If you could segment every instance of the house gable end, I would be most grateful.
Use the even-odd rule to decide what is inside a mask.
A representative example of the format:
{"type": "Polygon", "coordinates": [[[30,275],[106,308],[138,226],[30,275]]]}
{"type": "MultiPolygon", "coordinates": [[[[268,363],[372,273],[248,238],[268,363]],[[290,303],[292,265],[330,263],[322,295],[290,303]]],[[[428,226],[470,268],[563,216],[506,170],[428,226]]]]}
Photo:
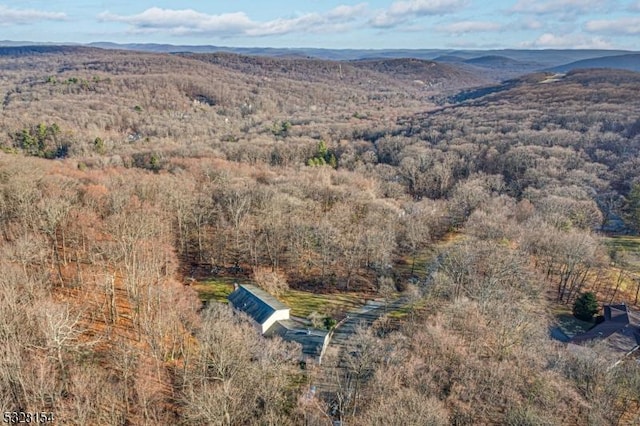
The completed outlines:
{"type": "Polygon", "coordinates": [[[243,312],[249,316],[260,325],[265,324],[276,312],[280,312],[279,316],[284,316],[288,317],[289,308],[267,293],[254,286],[247,285],[243,285],[238,287],[235,291],[228,296],[228,300],[235,309],[243,312]]]}

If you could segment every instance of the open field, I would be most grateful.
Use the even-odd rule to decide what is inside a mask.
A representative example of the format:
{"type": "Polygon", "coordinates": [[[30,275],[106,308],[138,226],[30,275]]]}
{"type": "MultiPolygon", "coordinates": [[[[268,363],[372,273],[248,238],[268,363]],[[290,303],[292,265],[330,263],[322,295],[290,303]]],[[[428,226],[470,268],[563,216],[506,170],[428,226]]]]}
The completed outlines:
{"type": "Polygon", "coordinates": [[[214,301],[222,303],[227,303],[227,297],[233,290],[233,283],[238,281],[237,279],[228,277],[222,278],[214,278],[204,281],[199,281],[191,285],[197,291],[199,298],[203,301],[214,301]]]}
{"type": "Polygon", "coordinates": [[[301,291],[289,290],[279,297],[284,303],[292,308],[292,315],[305,318],[314,312],[324,316],[324,315],[339,319],[344,316],[347,312],[359,306],[363,306],[366,301],[361,294],[353,293],[327,294],[315,294],[301,291]]]}
{"type": "MultiPolygon", "coordinates": [[[[288,290],[277,298],[292,309],[292,315],[303,318],[306,318],[314,312],[323,316],[330,316],[336,318],[342,318],[347,312],[365,304],[366,300],[364,294],[351,293],[319,294],[295,290],[288,290]]],[[[227,297],[233,290],[233,283],[237,281],[240,285],[246,281],[230,277],[222,277],[194,283],[192,286],[198,293],[201,300],[212,301],[227,303],[227,297]]]]}
{"type": "MultiPolygon", "coordinates": [[[[292,309],[292,315],[299,317],[306,318],[313,313],[340,318],[350,311],[366,304],[373,297],[380,298],[379,295],[354,292],[329,293],[325,294],[290,289],[277,297],[292,309]]],[[[407,256],[393,266],[401,280],[412,276],[424,279],[429,266],[440,250],[462,240],[464,236],[459,233],[451,233],[445,236],[443,240],[430,247],[419,252],[415,257],[407,256]]],[[[248,280],[231,277],[216,277],[206,280],[197,282],[191,285],[198,293],[200,299],[204,301],[215,301],[227,304],[227,297],[233,290],[233,282],[241,284],[248,280]]],[[[402,318],[415,309],[422,309],[425,303],[417,302],[412,304],[401,307],[389,312],[389,317],[402,318]]],[[[397,298],[400,294],[394,294],[391,299],[397,298]]]]}
{"type": "Polygon", "coordinates": [[[424,310],[426,308],[427,304],[425,300],[421,300],[414,302],[410,303],[391,310],[386,315],[391,319],[398,320],[407,318],[411,314],[424,310]]]}
{"type": "Polygon", "coordinates": [[[625,259],[628,263],[628,269],[633,272],[640,273],[640,236],[631,236],[626,235],[622,236],[606,237],[606,244],[612,249],[625,253],[625,259]]]}

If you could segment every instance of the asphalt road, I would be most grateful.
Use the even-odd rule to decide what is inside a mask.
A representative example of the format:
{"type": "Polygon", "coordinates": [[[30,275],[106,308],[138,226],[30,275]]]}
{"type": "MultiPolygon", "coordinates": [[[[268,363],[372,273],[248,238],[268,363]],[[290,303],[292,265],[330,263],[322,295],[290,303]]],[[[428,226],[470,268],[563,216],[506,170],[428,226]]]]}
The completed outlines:
{"type": "Polygon", "coordinates": [[[354,310],[349,313],[346,319],[342,321],[334,331],[326,351],[320,373],[314,382],[315,392],[326,400],[330,400],[337,391],[338,387],[336,378],[340,376],[346,372],[346,366],[343,362],[343,355],[356,349],[351,343],[353,336],[359,327],[363,327],[368,328],[378,319],[388,313],[398,309],[409,303],[408,297],[401,297],[386,304],[384,301],[376,300],[369,301],[365,306],[354,310]]]}

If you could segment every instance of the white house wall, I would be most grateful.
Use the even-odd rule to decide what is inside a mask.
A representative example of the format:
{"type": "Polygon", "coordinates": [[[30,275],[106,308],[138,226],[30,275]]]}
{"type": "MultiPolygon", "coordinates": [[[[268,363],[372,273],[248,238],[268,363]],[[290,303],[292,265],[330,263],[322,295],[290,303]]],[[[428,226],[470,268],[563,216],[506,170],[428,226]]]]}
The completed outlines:
{"type": "Polygon", "coordinates": [[[268,319],[263,322],[261,326],[262,330],[262,334],[266,333],[267,330],[277,321],[282,320],[286,320],[290,318],[290,308],[285,310],[278,310],[273,313],[268,319]]]}
{"type": "Polygon", "coordinates": [[[323,356],[324,356],[326,349],[332,336],[332,333],[330,333],[326,335],[323,343],[323,348],[322,346],[321,352],[318,358],[318,364],[321,364],[323,356]]]}

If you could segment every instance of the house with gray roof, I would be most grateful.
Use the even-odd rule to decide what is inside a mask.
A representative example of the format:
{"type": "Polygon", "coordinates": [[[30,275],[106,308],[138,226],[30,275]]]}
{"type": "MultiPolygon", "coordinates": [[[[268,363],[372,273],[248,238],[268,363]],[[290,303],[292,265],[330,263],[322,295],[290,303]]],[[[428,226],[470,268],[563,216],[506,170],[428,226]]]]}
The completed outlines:
{"type": "Polygon", "coordinates": [[[611,358],[618,360],[637,351],[640,346],[640,314],[629,310],[625,304],[620,304],[616,305],[604,305],[604,320],[586,332],[575,336],[570,340],[569,344],[582,345],[592,342],[602,342],[607,349],[611,358]]]}
{"type": "Polygon", "coordinates": [[[290,342],[295,342],[300,344],[302,353],[301,360],[307,362],[314,361],[320,364],[330,339],[330,332],[314,328],[306,327],[298,322],[291,320],[282,320],[275,323],[265,336],[278,336],[284,340],[290,342]]]}
{"type": "Polygon", "coordinates": [[[263,335],[279,320],[288,320],[290,317],[290,308],[263,290],[253,285],[240,285],[229,295],[228,299],[230,303],[235,310],[243,312],[254,320],[263,335]]]}
{"type": "Polygon", "coordinates": [[[330,333],[324,330],[308,327],[302,322],[291,317],[290,308],[265,291],[253,285],[236,285],[235,291],[227,297],[234,310],[245,313],[254,321],[263,336],[268,337],[279,337],[286,341],[298,343],[301,347],[301,360],[305,362],[316,362],[320,364],[325,351],[330,339],[330,333]]]}

